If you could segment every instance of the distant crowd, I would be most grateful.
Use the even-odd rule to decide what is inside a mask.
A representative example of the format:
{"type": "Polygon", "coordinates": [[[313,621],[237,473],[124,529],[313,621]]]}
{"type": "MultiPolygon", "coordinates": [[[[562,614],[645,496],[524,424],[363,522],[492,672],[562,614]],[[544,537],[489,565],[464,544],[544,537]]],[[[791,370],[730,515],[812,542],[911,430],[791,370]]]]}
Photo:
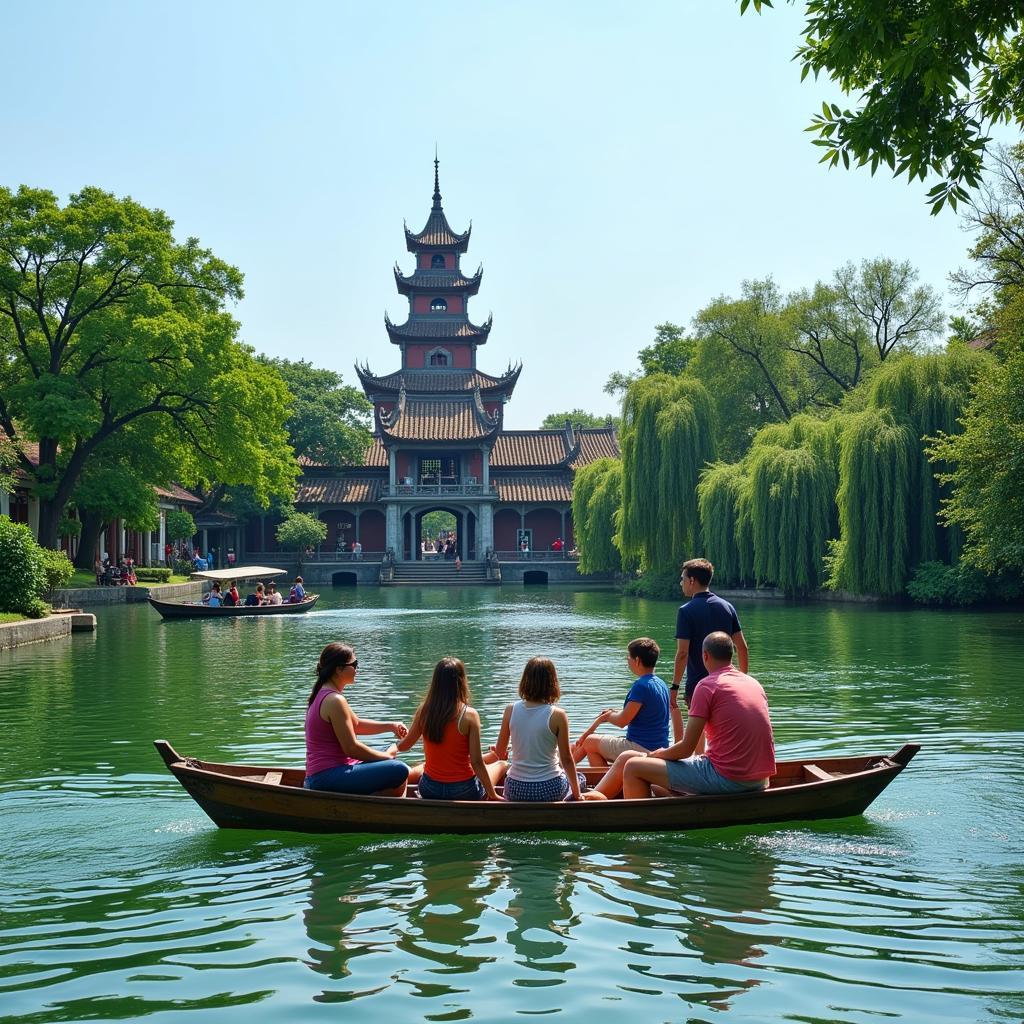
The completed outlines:
{"type": "Polygon", "coordinates": [[[425,694],[410,724],[363,719],[351,707],[344,692],[356,683],[359,663],[352,645],[330,642],[321,653],[305,717],[306,789],[402,797],[413,784],[422,798],[444,800],[491,800],[534,801],[636,799],[671,793],[740,793],[764,790],[775,771],[774,743],[766,693],[748,671],[749,652],[734,606],[710,591],[714,568],[705,558],[684,562],[679,583],[687,600],[677,614],[676,647],[671,685],[654,673],[661,651],[654,639],[639,637],[628,644],[625,657],[633,680],[620,709],[605,707],[575,739],[566,711],[557,705],[562,693],[555,664],[545,656],[532,657],[524,666],[516,699],[504,709],[496,743],[483,751],[481,716],[474,710],[465,665],[450,655],[437,662],[425,694]],[[390,731],[397,741],[383,750],[368,746],[361,737],[390,731]],[[591,789],[576,765],[584,760],[605,772],[591,789]],[[422,741],[424,759],[411,765],[397,757],[422,741]],[[685,724],[679,701],[680,691],[687,710],[685,724]],[[625,732],[598,732],[607,725],[625,732]]]}

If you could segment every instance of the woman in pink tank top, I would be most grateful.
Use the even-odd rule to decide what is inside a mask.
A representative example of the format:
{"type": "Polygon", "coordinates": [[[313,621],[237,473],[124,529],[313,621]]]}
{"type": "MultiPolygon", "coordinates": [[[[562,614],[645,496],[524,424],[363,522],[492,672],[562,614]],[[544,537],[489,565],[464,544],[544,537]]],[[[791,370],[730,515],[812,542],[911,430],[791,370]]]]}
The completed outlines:
{"type": "Polygon", "coordinates": [[[367,795],[404,796],[409,769],[405,763],[395,759],[396,748],[393,744],[385,751],[376,750],[363,743],[358,736],[391,731],[399,738],[407,736],[407,728],[402,722],[382,722],[358,718],[343,695],[344,690],[355,683],[358,661],[352,648],[342,643],[330,643],[322,650],[316,669],[316,680],[309,697],[305,721],[306,755],[305,788],[367,795]]]}
{"type": "Polygon", "coordinates": [[[436,664],[426,695],[415,715],[408,733],[396,746],[399,751],[409,750],[422,736],[426,759],[425,764],[411,769],[410,781],[419,778],[419,793],[422,798],[460,800],[500,800],[494,787],[503,778],[507,765],[490,752],[485,757],[481,750],[479,714],[469,705],[471,697],[464,665],[458,658],[446,657],[436,664]]]}

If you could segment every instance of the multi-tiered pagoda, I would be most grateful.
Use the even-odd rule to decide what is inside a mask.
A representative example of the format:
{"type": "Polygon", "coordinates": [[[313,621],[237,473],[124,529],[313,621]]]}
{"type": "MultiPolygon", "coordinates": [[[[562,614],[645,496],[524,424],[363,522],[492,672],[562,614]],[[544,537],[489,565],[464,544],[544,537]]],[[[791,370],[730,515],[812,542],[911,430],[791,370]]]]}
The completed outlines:
{"type": "MultiPolygon", "coordinates": [[[[472,231],[454,232],[444,215],[436,159],[433,204],[424,228],[416,234],[405,227],[406,246],[416,263],[410,275],[395,267],[396,287],[409,303],[407,319],[398,325],[385,315],[387,335],[401,353],[400,369],[380,377],[366,365],[355,367],[364,390],[374,407],[375,438],[362,466],[306,465],[296,501],[300,508],[318,515],[329,526],[322,552],[348,552],[358,540],[364,560],[375,560],[390,549],[398,562],[421,559],[421,520],[428,512],[443,510],[455,516],[461,558],[473,562],[496,550],[499,558],[517,558],[524,538],[531,553],[572,548],[571,496],[573,471],[601,456],[619,455],[613,428],[503,431],[503,406],[511,397],[522,368],[520,363],[495,376],[478,369],[478,349],[488,340],[493,318],[476,325],[469,316],[468,302],[480,290],[482,268],[467,276],[460,265],[472,231]]],[[[246,539],[249,550],[273,550],[271,529],[264,527],[246,539]]]]}

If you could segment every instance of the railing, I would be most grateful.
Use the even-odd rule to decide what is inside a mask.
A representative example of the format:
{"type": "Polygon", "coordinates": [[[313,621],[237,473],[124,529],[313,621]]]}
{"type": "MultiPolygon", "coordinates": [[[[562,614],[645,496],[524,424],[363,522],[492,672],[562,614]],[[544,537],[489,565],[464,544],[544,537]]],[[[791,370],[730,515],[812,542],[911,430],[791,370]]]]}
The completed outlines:
{"type": "Polygon", "coordinates": [[[579,558],[578,552],[563,550],[559,551],[547,550],[531,550],[524,552],[518,550],[506,551],[496,551],[495,556],[500,561],[571,561],[576,562],[579,558]]]}
{"type": "Polygon", "coordinates": [[[496,488],[490,484],[486,486],[480,483],[457,482],[432,484],[422,483],[401,483],[384,486],[381,490],[382,497],[417,497],[462,496],[491,496],[496,497],[498,493],[496,488]]]}
{"type": "Polygon", "coordinates": [[[381,550],[364,550],[356,554],[349,550],[340,550],[325,547],[308,552],[285,551],[267,552],[246,552],[244,557],[247,564],[256,564],[272,566],[281,561],[300,561],[304,564],[365,561],[372,562],[379,562],[383,560],[385,552],[381,550]]]}

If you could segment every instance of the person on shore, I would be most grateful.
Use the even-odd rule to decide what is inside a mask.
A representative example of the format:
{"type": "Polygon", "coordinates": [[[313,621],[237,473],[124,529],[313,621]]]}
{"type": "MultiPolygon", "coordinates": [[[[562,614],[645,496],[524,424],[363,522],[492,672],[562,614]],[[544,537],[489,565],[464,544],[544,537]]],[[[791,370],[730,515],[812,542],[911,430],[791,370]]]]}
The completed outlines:
{"type": "Polygon", "coordinates": [[[765,789],[776,769],[773,735],[768,704],[764,690],[756,679],[733,667],[734,642],[727,632],[716,631],[709,634],[702,643],[702,660],[707,672],[692,695],[685,731],[679,742],[646,756],[627,753],[623,755],[623,796],[627,799],[651,797],[653,785],[676,792],[707,794],[733,794],[765,789]],[[707,751],[703,754],[697,753],[698,742],[706,734],[707,751]]]}
{"type": "Polygon", "coordinates": [[[404,796],[409,770],[408,765],[395,758],[395,744],[382,751],[369,747],[358,738],[363,735],[391,732],[400,739],[407,735],[407,728],[402,722],[385,722],[360,719],[348,704],[343,691],[355,683],[358,664],[353,647],[332,641],[323,648],[316,669],[316,681],[309,696],[305,720],[306,760],[304,788],[365,795],[404,796]]]}
{"type": "Polygon", "coordinates": [[[435,666],[427,692],[415,714],[407,735],[397,744],[398,753],[407,751],[422,737],[426,760],[424,764],[411,768],[410,781],[419,780],[419,796],[429,799],[460,800],[501,800],[494,787],[502,781],[508,764],[489,753],[486,758],[481,751],[479,714],[469,705],[471,695],[463,661],[449,656],[441,659],[435,666]]]}
{"type": "Polygon", "coordinates": [[[268,584],[265,602],[268,605],[279,605],[283,603],[282,595],[277,590],[276,585],[273,581],[268,584]]]}
{"type": "Polygon", "coordinates": [[[683,733],[682,715],[678,703],[678,692],[685,673],[684,699],[687,707],[697,685],[707,673],[702,657],[702,644],[707,635],[716,631],[723,631],[731,637],[736,649],[740,672],[748,671],[749,652],[736,611],[732,604],[710,592],[709,588],[713,577],[714,567],[707,559],[695,558],[683,563],[679,585],[688,601],[680,607],[677,615],[676,636],[677,644],[671,689],[671,713],[674,741],[679,742],[683,733]]]}
{"type": "Polygon", "coordinates": [[[585,780],[577,771],[570,747],[570,735],[568,717],[563,709],[554,705],[561,695],[555,665],[549,658],[535,657],[527,662],[519,684],[519,700],[505,709],[497,742],[492,750],[500,760],[506,759],[511,740],[512,757],[506,777],[504,794],[507,801],[561,801],[570,796],[576,800],[581,799],[585,780]]]}
{"type": "MultiPolygon", "coordinates": [[[[660,652],[658,644],[652,638],[642,637],[630,642],[627,649],[627,665],[636,678],[626,696],[621,710],[609,709],[602,711],[573,747],[574,758],[578,763],[585,755],[592,766],[607,767],[624,751],[629,750],[645,753],[667,746],[670,714],[669,688],[654,672],[660,652]],[[603,723],[626,729],[625,735],[600,734],[594,731],[603,723]]],[[[617,795],[620,786],[605,795],[617,795]]]]}
{"type": "Polygon", "coordinates": [[[258,583],[254,593],[248,595],[245,600],[245,606],[250,607],[256,607],[261,606],[264,602],[264,587],[262,583],[258,583]]]}

